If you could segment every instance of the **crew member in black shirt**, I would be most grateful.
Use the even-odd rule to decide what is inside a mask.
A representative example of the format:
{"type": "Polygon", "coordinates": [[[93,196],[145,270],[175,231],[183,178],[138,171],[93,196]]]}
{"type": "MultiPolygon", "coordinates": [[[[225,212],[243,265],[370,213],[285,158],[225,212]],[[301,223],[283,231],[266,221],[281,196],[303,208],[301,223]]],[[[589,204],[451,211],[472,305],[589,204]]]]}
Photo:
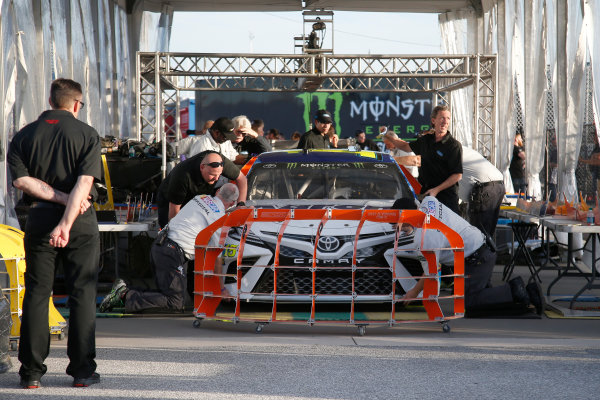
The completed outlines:
{"type": "Polygon", "coordinates": [[[302,149],[328,149],[331,147],[337,147],[338,138],[337,135],[333,135],[331,139],[326,135],[332,126],[333,121],[330,113],[326,110],[318,110],[314,117],[314,125],[311,130],[303,134],[299,141],[297,148],[302,149]]]}
{"type": "Polygon", "coordinates": [[[159,187],[157,198],[159,222],[161,228],[165,226],[171,218],[175,216],[184,205],[195,196],[200,194],[215,195],[217,189],[229,180],[234,180],[239,190],[238,204],[245,201],[247,192],[247,183],[246,178],[234,163],[217,152],[210,150],[198,154],[178,164],[163,181],[159,187]]]}
{"type": "Polygon", "coordinates": [[[431,117],[433,132],[418,137],[416,141],[409,143],[401,139],[392,140],[394,145],[404,151],[411,152],[421,156],[418,181],[422,185],[421,194],[434,196],[441,202],[458,214],[458,183],[462,177],[462,146],[448,131],[451,115],[448,107],[443,105],[434,107],[431,117]]]}
{"type": "Polygon", "coordinates": [[[69,79],[56,79],[51,85],[49,102],[52,109],[42,113],[38,120],[24,127],[13,139],[7,156],[14,187],[24,192],[27,201],[32,201],[25,228],[24,244],[27,267],[25,274],[25,292],[23,301],[19,349],[21,386],[25,388],[37,388],[47,368],[44,362],[49,353],[50,343],[48,308],[57,266],[61,265],[64,270],[70,309],[67,350],[69,361],[66,372],[74,378],[73,386],[80,387],[100,382],[100,376],[96,373],[95,342],[96,291],[100,242],[96,215],[88,200],[94,179],[99,179],[101,172],[100,139],[95,129],[77,119],[79,111],[83,106],[81,85],[69,79]]]}

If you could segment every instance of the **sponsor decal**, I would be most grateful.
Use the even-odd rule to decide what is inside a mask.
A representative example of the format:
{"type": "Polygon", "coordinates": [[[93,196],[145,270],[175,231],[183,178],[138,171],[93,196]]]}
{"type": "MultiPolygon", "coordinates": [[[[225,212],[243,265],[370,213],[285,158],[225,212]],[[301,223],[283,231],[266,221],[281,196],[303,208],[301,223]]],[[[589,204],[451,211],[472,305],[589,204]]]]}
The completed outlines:
{"type": "Polygon", "coordinates": [[[354,163],[353,163],[355,168],[360,169],[364,168],[364,163],[360,162],[356,162],[354,163]]]}
{"type": "Polygon", "coordinates": [[[287,163],[287,168],[289,169],[293,169],[297,167],[298,163],[287,163]]]}
{"type": "Polygon", "coordinates": [[[222,255],[223,253],[223,257],[226,257],[231,258],[236,257],[238,245],[234,244],[227,244],[224,249],[222,255]]]}
{"type": "Polygon", "coordinates": [[[431,200],[430,199],[427,203],[427,214],[431,215],[435,215],[436,213],[436,205],[435,201],[431,200]]]}
{"type": "Polygon", "coordinates": [[[276,164],[266,164],[262,166],[262,168],[269,169],[276,168],[276,164]]]}
{"type": "Polygon", "coordinates": [[[211,211],[216,213],[220,212],[219,208],[212,198],[212,197],[207,196],[201,199],[208,207],[209,207],[211,211]]]}
{"type": "Polygon", "coordinates": [[[374,164],[374,167],[377,168],[388,168],[388,165],[384,164],[374,164]]]}

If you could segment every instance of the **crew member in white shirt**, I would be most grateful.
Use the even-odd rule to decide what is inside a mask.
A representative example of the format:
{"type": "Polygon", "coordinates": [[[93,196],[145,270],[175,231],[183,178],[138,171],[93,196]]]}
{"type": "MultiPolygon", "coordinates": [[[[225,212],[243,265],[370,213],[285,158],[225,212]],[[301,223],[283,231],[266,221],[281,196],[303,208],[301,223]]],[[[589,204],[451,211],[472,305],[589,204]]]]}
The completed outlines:
{"type": "MultiPolygon", "coordinates": [[[[529,304],[533,304],[540,315],[543,308],[542,294],[539,286],[536,281],[526,286],[521,277],[515,277],[505,284],[493,287],[489,285],[496,259],[496,253],[486,241],[486,236],[478,229],[470,224],[442,203],[432,196],[426,196],[417,209],[436,218],[460,235],[464,243],[465,271],[465,307],[468,314],[475,315],[488,312],[497,312],[524,313],[528,311],[529,304]]],[[[450,248],[449,240],[439,230],[427,229],[423,241],[422,250],[435,249],[436,258],[439,263],[447,265],[454,265],[454,250],[439,250],[450,248]]],[[[406,235],[414,235],[414,241],[406,244],[406,236],[402,237],[402,246],[399,241],[398,248],[413,249],[421,245],[421,228],[414,229],[410,225],[402,227],[406,235]]],[[[414,287],[406,292],[405,299],[415,300],[424,287],[424,280],[420,279],[414,287]]],[[[410,202],[406,199],[399,199],[392,208],[397,209],[410,209],[410,202]]]]}
{"type": "Polygon", "coordinates": [[[232,161],[235,162],[238,152],[233,148],[232,141],[235,141],[237,138],[233,131],[234,131],[233,121],[226,117],[221,117],[216,120],[208,131],[208,133],[200,136],[194,141],[189,150],[189,158],[204,151],[211,150],[216,151],[232,161]]]}
{"type": "Polygon", "coordinates": [[[486,234],[493,237],[496,227],[500,208],[505,195],[505,187],[503,181],[503,174],[492,164],[479,153],[473,149],[463,146],[462,149],[462,157],[463,173],[462,178],[459,182],[459,197],[461,201],[467,203],[467,209],[468,221],[473,225],[480,229],[486,234]]]}
{"type": "MultiPolygon", "coordinates": [[[[152,245],[151,255],[157,291],[129,289],[124,281],[119,279],[115,282],[111,291],[103,300],[99,308],[99,312],[106,312],[117,306],[124,306],[127,312],[138,312],[151,309],[171,310],[181,312],[184,308],[184,298],[187,284],[186,269],[186,262],[195,258],[195,241],[198,233],[218,219],[225,215],[225,211],[236,203],[239,193],[237,186],[231,183],[226,183],[217,192],[215,196],[199,195],[190,200],[158,235],[152,245]]],[[[216,246],[220,233],[220,229],[212,236],[209,246],[216,246]]]]}

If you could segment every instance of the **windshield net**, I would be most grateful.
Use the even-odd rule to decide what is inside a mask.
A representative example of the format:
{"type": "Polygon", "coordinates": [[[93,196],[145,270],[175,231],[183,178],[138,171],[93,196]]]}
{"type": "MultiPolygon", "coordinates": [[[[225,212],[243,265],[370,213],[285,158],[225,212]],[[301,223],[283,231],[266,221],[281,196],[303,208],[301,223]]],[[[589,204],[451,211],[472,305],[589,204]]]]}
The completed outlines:
{"type": "Polygon", "coordinates": [[[377,199],[386,200],[413,196],[404,177],[396,165],[389,163],[335,162],[292,163],[269,163],[254,165],[248,177],[249,200],[278,199],[377,199]]]}

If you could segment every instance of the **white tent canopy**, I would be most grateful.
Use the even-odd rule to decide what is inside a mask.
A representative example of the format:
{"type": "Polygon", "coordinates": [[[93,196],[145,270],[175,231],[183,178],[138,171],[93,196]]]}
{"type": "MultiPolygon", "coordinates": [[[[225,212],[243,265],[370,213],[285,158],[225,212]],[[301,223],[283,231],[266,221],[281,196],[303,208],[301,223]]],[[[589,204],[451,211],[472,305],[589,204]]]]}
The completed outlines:
{"type": "MultiPolygon", "coordinates": [[[[497,111],[496,164],[503,171],[508,171],[515,128],[513,120],[515,99],[518,93],[523,108],[525,135],[528,141],[527,161],[531,193],[540,198],[541,190],[538,177],[543,161],[544,135],[543,126],[545,96],[550,90],[553,94],[559,157],[559,190],[571,198],[577,193],[574,171],[578,160],[582,126],[584,67],[588,59],[593,67],[600,54],[599,44],[595,41],[600,25],[600,0],[449,0],[427,1],[392,0],[270,0],[217,2],[205,0],[0,0],[0,91],[3,95],[0,102],[0,222],[18,226],[11,212],[13,203],[5,165],[5,153],[12,135],[26,123],[34,120],[47,106],[49,84],[56,77],[71,77],[84,85],[87,106],[81,119],[95,127],[102,136],[135,137],[135,51],[167,51],[173,11],[297,11],[320,8],[358,12],[375,11],[439,13],[446,53],[499,53],[498,86],[500,90],[497,111]],[[552,70],[552,86],[548,87],[544,72],[548,64],[552,70]]],[[[474,95],[463,89],[464,93],[451,99],[460,140],[472,145],[471,124],[477,124],[469,113],[473,108],[474,95]]],[[[594,108],[596,122],[600,101],[600,71],[592,70],[595,79],[594,108]]]]}

